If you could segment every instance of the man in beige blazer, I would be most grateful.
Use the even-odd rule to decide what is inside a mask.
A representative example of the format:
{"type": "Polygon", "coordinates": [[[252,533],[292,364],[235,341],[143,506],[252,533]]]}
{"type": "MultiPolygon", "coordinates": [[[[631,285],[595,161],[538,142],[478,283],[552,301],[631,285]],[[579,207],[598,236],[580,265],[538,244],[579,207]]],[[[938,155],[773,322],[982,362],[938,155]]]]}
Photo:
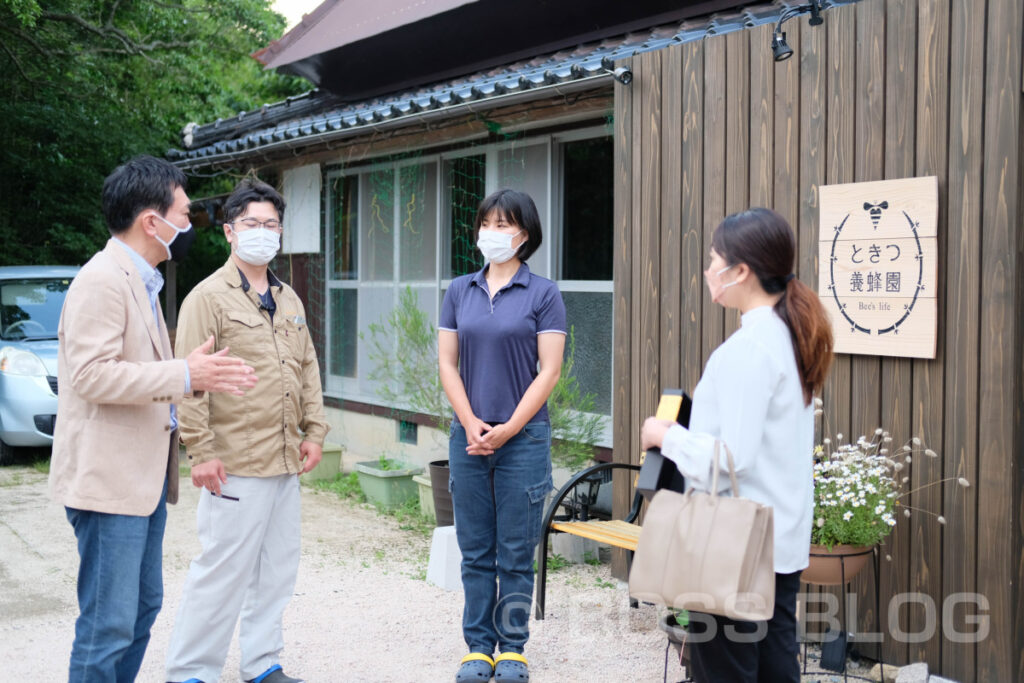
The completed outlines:
{"type": "Polygon", "coordinates": [[[59,325],[58,404],[49,483],[54,500],[64,505],[77,539],[79,553],[78,596],[80,609],[69,669],[69,682],[134,681],[149,641],[149,631],[162,604],[162,542],[166,515],[165,502],[175,503],[178,495],[178,434],[174,402],[204,391],[221,391],[240,395],[257,381],[251,367],[223,350],[211,355],[212,337],[182,360],[174,360],[158,297],[163,280],[156,266],[168,258],[182,259],[193,238],[183,172],[164,161],[144,155],[117,168],[104,182],[102,206],[112,239],[81,270],[69,287],[59,325]]]}

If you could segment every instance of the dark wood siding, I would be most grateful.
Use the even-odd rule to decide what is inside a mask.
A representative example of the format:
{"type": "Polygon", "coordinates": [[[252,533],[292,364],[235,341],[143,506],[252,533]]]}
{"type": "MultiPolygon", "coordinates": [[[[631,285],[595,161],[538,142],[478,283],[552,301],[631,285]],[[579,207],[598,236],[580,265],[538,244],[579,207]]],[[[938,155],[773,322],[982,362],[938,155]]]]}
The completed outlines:
{"type": "MultiPolygon", "coordinates": [[[[855,436],[883,424],[899,439],[921,434],[942,460],[920,459],[910,467],[911,488],[945,477],[967,477],[972,486],[933,486],[914,493],[909,504],[945,515],[945,527],[922,514],[900,522],[886,545],[878,584],[883,630],[919,634],[928,628],[929,610],[913,600],[889,614],[892,596],[917,590],[934,602],[935,634],[916,643],[887,636],[881,654],[887,662],[927,661],[933,671],[961,681],[1024,681],[1024,591],[1022,481],[1024,426],[1022,208],[1022,8],[1020,0],[865,0],[825,12],[826,25],[812,28],[804,17],[785,26],[795,57],[779,65],[771,61],[769,24],[633,57],[634,83],[616,87],[615,459],[638,462],[638,428],[664,386],[679,385],[692,390],[709,355],[738,324],[737,316],[710,303],[702,277],[711,232],[725,214],[753,205],[771,205],[792,223],[799,246],[797,275],[811,287],[817,285],[818,187],[822,184],[935,175],[940,187],[938,342],[934,361],[839,355],[824,393],[828,432],[855,436]],[[958,593],[978,593],[987,601],[988,636],[979,642],[956,642],[943,633],[943,607],[958,593]]],[[[855,582],[861,629],[873,626],[875,584],[869,572],[855,582]]],[[[950,611],[954,628],[969,632],[976,606],[961,603],[950,611]]],[[[625,505],[629,491],[622,485],[617,502],[625,505]]]]}

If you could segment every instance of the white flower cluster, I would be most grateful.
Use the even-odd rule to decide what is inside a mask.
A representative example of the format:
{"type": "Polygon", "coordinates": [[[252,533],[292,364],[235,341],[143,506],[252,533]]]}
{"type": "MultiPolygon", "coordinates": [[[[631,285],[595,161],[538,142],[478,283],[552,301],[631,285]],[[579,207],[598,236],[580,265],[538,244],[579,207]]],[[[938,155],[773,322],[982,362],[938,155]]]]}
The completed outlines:
{"type": "Polygon", "coordinates": [[[842,445],[842,435],[837,435],[838,446],[833,450],[829,439],[816,449],[817,461],[814,466],[815,500],[815,529],[813,535],[816,540],[837,543],[853,541],[857,544],[880,541],[897,522],[893,513],[899,489],[895,474],[899,469],[896,462],[888,457],[886,445],[892,441],[888,434],[879,428],[871,440],[862,436],[854,443],[842,445]]]}
{"type": "MultiPolygon", "coordinates": [[[[960,489],[968,489],[972,484],[963,476],[955,476],[919,483],[911,490],[903,489],[911,480],[909,475],[915,457],[938,458],[939,454],[927,447],[919,437],[914,437],[901,446],[895,445],[888,431],[878,427],[869,437],[861,436],[851,443],[844,443],[843,434],[839,433],[832,438],[825,437],[814,451],[814,524],[812,528],[812,542],[830,547],[837,544],[868,546],[881,542],[895,527],[899,509],[907,519],[916,511],[935,518],[939,524],[946,524],[946,517],[931,511],[917,509],[911,505],[911,496],[921,490],[954,481],[960,489]]],[[[822,415],[823,402],[815,397],[815,416],[822,415]]]]}

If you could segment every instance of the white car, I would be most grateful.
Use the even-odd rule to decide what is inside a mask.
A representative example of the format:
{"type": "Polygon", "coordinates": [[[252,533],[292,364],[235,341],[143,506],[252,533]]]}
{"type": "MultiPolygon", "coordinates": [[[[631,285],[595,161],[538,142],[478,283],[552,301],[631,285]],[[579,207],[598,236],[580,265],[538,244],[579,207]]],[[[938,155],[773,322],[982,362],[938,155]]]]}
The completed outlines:
{"type": "Polygon", "coordinates": [[[0,268],[0,463],[8,462],[14,454],[13,447],[44,447],[52,444],[57,408],[57,330],[65,295],[79,268],[70,266],[15,266],[0,268]]]}

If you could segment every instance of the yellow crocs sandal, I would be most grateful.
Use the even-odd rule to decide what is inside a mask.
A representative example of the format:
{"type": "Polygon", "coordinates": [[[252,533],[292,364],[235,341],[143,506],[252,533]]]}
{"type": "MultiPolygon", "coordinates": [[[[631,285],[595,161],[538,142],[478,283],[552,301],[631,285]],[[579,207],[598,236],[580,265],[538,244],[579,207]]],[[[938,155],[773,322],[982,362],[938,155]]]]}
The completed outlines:
{"type": "Polygon", "coordinates": [[[472,652],[462,658],[459,669],[456,675],[456,683],[485,683],[490,680],[494,672],[495,661],[487,654],[472,652]]]}
{"type": "Polygon", "coordinates": [[[529,674],[527,660],[523,655],[515,652],[502,652],[495,660],[494,679],[496,683],[527,683],[529,680],[529,674]]]}

